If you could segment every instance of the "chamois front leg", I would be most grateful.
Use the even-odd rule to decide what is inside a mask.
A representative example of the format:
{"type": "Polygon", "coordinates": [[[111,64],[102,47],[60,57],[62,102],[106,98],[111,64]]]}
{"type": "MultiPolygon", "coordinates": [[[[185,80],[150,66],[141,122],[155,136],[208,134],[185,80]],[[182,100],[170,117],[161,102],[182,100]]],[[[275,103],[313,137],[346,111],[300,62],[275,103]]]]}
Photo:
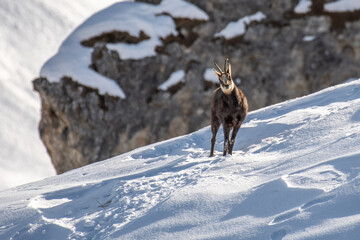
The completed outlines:
{"type": "Polygon", "coordinates": [[[211,149],[210,156],[211,158],[214,154],[214,148],[216,140],[216,136],[219,128],[220,127],[220,123],[215,117],[213,120],[212,118],[211,125],[212,134],[211,145],[211,149]]]}
{"type": "Polygon", "coordinates": [[[223,156],[227,156],[226,155],[229,150],[229,142],[230,128],[229,128],[224,124],[223,123],[224,137],[224,143],[223,156]]]}
{"type": "Polygon", "coordinates": [[[237,134],[237,133],[241,126],[241,123],[237,124],[233,129],[231,138],[230,143],[229,150],[229,154],[232,155],[233,148],[237,134]]]}

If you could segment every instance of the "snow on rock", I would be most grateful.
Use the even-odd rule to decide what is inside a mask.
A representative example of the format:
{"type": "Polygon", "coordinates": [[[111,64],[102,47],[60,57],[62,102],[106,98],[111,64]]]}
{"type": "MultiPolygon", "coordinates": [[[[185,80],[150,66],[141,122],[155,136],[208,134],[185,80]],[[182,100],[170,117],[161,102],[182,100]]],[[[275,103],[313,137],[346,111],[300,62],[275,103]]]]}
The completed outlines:
{"type": "Polygon", "coordinates": [[[92,88],[98,89],[100,94],[107,94],[120,97],[121,98],[126,98],[125,94],[121,88],[113,80],[103,76],[88,68],[91,63],[90,58],[91,50],[87,49],[80,46],[77,48],[72,48],[72,50],[68,51],[61,49],[59,51],[55,57],[46,62],[41,71],[40,75],[47,78],[51,82],[56,82],[60,80],[63,76],[71,76],[72,79],[83,85],[88,86],[92,88]],[[83,57],[84,55],[89,57],[83,57]]]}
{"type": "Polygon", "coordinates": [[[318,37],[311,35],[307,35],[309,36],[304,36],[303,39],[304,42],[310,42],[316,39],[318,37]]]}
{"type": "Polygon", "coordinates": [[[194,133],[143,147],[107,160],[76,169],[57,176],[0,192],[0,239],[239,239],[343,239],[358,239],[360,232],[360,152],[358,147],[360,139],[360,79],[329,88],[308,96],[288,101],[251,112],[239,132],[232,156],[222,156],[223,135],[220,131],[217,137],[215,157],[209,158],[211,130],[208,126],[194,133]]]}
{"type": "Polygon", "coordinates": [[[188,2],[181,0],[162,0],[160,4],[156,11],[159,13],[167,13],[171,15],[172,17],[177,18],[183,18],[199,20],[207,21],[209,18],[207,14],[202,10],[194,5],[190,4],[188,2]]]}
{"type": "Polygon", "coordinates": [[[260,11],[252,15],[241,18],[237,21],[228,23],[226,27],[222,30],[214,35],[216,36],[214,37],[223,37],[227,39],[230,39],[244,34],[246,30],[246,26],[253,21],[261,21],[261,20],[266,18],[266,16],[260,11]]]}
{"type": "Polygon", "coordinates": [[[184,76],[185,76],[185,72],[183,70],[179,70],[171,74],[171,76],[163,83],[159,86],[158,87],[159,90],[167,91],[170,87],[175,85],[181,82],[183,82],[185,81],[184,76]]]}
{"type": "Polygon", "coordinates": [[[337,0],[337,1],[326,3],[325,3],[324,7],[325,11],[332,12],[343,12],[360,10],[360,1],[358,0],[337,0]]]}
{"type": "Polygon", "coordinates": [[[218,78],[215,74],[212,68],[207,68],[204,73],[203,75],[204,79],[210,82],[212,82],[218,84],[219,82],[218,78]]]}
{"type": "Polygon", "coordinates": [[[300,1],[297,6],[296,6],[294,10],[296,14],[297,13],[301,14],[308,13],[311,9],[312,1],[310,0],[300,0],[300,1]]]}
{"type": "Polygon", "coordinates": [[[103,33],[115,31],[126,32],[135,37],[139,36],[141,31],[145,33],[150,38],[136,44],[122,43],[117,43],[107,44],[107,47],[118,52],[121,59],[139,59],[156,55],[155,47],[162,45],[161,39],[171,35],[177,36],[175,23],[172,18],[185,18],[196,19],[205,21],[209,18],[205,13],[197,7],[189,3],[182,0],[163,0],[160,5],[155,5],[137,2],[124,2],[118,3],[94,15],[77,28],[64,42],[61,46],[57,54],[47,62],[43,67],[40,75],[45,77],[52,82],[58,81],[64,76],[70,76],[74,80],[84,85],[98,89],[100,94],[107,94],[124,98],[126,97],[123,91],[113,80],[103,76],[90,69],[92,48],[83,47],[80,43],[83,41],[102,34],[103,33]],[[160,15],[166,13],[170,15],[160,15]]]}

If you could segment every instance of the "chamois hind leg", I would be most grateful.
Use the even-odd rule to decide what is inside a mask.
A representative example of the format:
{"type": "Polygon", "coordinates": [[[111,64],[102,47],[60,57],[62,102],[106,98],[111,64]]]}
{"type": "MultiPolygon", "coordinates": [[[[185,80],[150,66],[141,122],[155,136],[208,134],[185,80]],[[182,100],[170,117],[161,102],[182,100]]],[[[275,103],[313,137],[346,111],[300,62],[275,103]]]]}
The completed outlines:
{"type": "Polygon", "coordinates": [[[229,150],[229,154],[232,155],[233,148],[237,134],[237,133],[241,126],[241,123],[237,124],[233,129],[231,138],[230,143],[229,150]]]}
{"type": "Polygon", "coordinates": [[[229,145],[230,141],[229,143],[230,128],[228,127],[224,124],[223,126],[224,134],[224,144],[223,155],[224,157],[227,153],[229,149],[229,145]]]}
{"type": "Polygon", "coordinates": [[[211,158],[214,154],[214,148],[216,140],[216,136],[219,128],[220,127],[220,123],[217,118],[213,118],[215,119],[212,119],[211,124],[212,135],[211,144],[211,149],[210,156],[211,158]]]}

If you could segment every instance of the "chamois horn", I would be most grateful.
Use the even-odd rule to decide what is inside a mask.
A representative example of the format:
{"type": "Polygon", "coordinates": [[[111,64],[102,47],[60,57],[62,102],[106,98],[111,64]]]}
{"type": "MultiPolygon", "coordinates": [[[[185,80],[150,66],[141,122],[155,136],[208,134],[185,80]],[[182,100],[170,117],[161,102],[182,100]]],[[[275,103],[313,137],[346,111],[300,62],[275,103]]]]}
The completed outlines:
{"type": "Polygon", "coordinates": [[[220,73],[224,73],[223,72],[219,66],[217,65],[215,61],[214,62],[215,67],[216,66],[220,73]]]}

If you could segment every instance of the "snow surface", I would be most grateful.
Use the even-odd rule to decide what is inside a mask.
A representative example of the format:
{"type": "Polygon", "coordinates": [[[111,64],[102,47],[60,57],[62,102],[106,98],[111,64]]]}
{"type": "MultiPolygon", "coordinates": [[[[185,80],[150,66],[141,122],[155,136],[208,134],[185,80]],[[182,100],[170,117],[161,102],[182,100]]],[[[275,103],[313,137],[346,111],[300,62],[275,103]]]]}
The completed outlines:
{"type": "Polygon", "coordinates": [[[17,1],[11,0],[0,0],[0,51],[2,55],[0,59],[0,146],[0,189],[22,184],[56,174],[54,169],[43,145],[40,140],[38,130],[38,124],[40,117],[40,103],[38,95],[32,89],[32,80],[37,77],[42,64],[54,54],[65,37],[81,22],[95,12],[117,1],[113,0],[104,0],[100,1],[88,0],[78,1],[66,0],[58,1],[36,0],[17,1]]]}
{"type": "Polygon", "coordinates": [[[266,18],[266,16],[260,11],[252,15],[241,18],[237,21],[228,23],[224,29],[219,32],[215,34],[215,37],[223,37],[227,39],[230,39],[239,36],[243,35],[246,31],[246,26],[250,23],[254,21],[261,21],[261,20],[266,18]]]}
{"type": "Polygon", "coordinates": [[[219,83],[219,79],[218,78],[215,74],[212,68],[207,68],[204,72],[203,76],[205,80],[218,84],[219,83]]]}
{"type": "Polygon", "coordinates": [[[338,0],[338,1],[327,3],[324,5],[324,9],[329,12],[342,12],[351,11],[360,10],[360,1],[358,0],[338,0]]]}
{"type": "Polygon", "coordinates": [[[292,239],[357,239],[360,235],[360,124],[360,79],[320,91],[314,94],[251,112],[239,132],[232,156],[222,157],[223,136],[220,130],[217,139],[215,157],[208,158],[211,134],[210,127],[206,127],[194,133],[137,149],[119,156],[43,180],[0,192],[0,239],[260,239],[292,239]]]}
{"type": "Polygon", "coordinates": [[[151,38],[136,44],[121,43],[107,44],[107,47],[118,52],[121,59],[139,59],[156,55],[155,47],[162,45],[161,39],[171,35],[177,36],[176,27],[172,17],[181,18],[197,19],[207,21],[208,17],[205,12],[201,10],[196,6],[182,0],[164,0],[158,5],[149,4],[137,2],[124,2],[118,3],[92,16],[74,31],[63,43],[55,56],[45,63],[41,71],[41,75],[53,82],[59,81],[64,76],[70,76],[76,81],[82,84],[99,90],[99,94],[107,94],[124,98],[126,95],[116,82],[90,69],[92,48],[85,47],[80,44],[83,41],[102,34],[103,33],[115,31],[126,32],[133,36],[139,36],[141,31],[151,38]],[[170,16],[164,14],[170,14],[170,16]]]}
{"type": "Polygon", "coordinates": [[[300,1],[297,6],[296,6],[294,10],[296,14],[297,13],[302,14],[307,13],[311,10],[312,0],[300,0],[300,1]]]}
{"type": "Polygon", "coordinates": [[[157,88],[160,90],[167,91],[170,87],[175,85],[181,82],[184,82],[185,80],[184,78],[185,74],[184,70],[179,70],[173,73],[172,73],[170,77],[157,88]]]}
{"type": "Polygon", "coordinates": [[[315,40],[317,37],[317,36],[312,35],[308,35],[303,37],[303,41],[308,42],[315,40]]]}
{"type": "MultiPolygon", "coordinates": [[[[358,0],[337,0],[337,1],[325,3],[324,6],[324,10],[328,12],[343,12],[360,10],[360,1],[358,0]]],[[[310,0],[300,0],[300,1],[294,10],[297,13],[301,14],[308,13],[311,9],[312,1],[310,0]]]]}

